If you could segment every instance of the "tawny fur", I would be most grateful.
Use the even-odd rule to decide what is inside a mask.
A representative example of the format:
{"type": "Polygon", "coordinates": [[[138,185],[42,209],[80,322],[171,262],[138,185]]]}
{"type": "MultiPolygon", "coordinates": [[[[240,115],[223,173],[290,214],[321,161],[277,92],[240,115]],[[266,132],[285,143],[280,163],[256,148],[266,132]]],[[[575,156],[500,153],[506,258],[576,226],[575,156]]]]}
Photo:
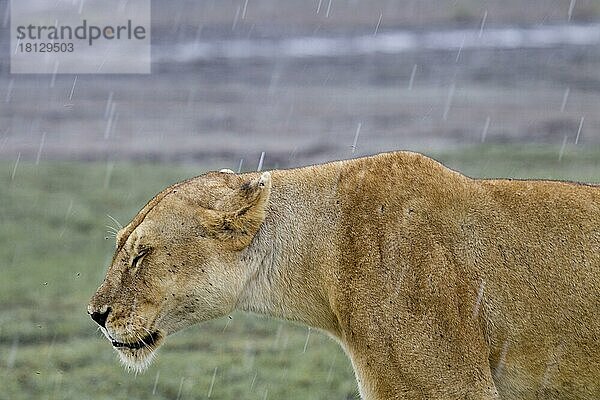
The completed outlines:
{"type": "Polygon", "coordinates": [[[420,154],[398,152],[298,169],[236,175],[230,171],[207,174],[167,188],[148,203],[118,237],[117,250],[104,282],[90,302],[89,312],[111,309],[106,325],[108,335],[121,341],[132,342],[150,332],[159,332],[161,340],[147,349],[119,351],[132,366],[143,366],[164,337],[187,326],[225,315],[237,309],[298,321],[327,332],[337,339],[352,360],[363,399],[600,399],[600,228],[600,186],[545,181],[477,180],[463,176],[420,154]],[[143,250],[146,255],[133,266],[132,259],[143,250]]]}

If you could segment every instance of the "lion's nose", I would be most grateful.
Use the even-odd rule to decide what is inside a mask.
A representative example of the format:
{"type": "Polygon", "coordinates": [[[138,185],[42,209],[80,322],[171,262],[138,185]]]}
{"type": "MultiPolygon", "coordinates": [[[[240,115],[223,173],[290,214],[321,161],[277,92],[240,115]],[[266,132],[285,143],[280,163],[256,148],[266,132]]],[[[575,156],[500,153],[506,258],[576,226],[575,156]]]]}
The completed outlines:
{"type": "Polygon", "coordinates": [[[105,324],[109,314],[111,310],[109,306],[104,313],[98,312],[92,312],[90,315],[93,320],[99,325],[104,328],[105,328],[105,324]]]}

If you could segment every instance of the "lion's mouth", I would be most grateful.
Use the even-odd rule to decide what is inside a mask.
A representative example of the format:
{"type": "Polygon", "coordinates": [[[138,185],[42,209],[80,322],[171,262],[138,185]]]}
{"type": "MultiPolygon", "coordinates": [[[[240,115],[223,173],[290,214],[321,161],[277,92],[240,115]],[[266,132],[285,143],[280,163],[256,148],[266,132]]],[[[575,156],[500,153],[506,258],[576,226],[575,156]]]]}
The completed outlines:
{"type": "Polygon", "coordinates": [[[118,348],[140,349],[149,347],[154,346],[157,341],[159,340],[160,336],[158,332],[154,332],[139,340],[135,342],[126,343],[113,340],[111,341],[113,347],[118,348]]]}

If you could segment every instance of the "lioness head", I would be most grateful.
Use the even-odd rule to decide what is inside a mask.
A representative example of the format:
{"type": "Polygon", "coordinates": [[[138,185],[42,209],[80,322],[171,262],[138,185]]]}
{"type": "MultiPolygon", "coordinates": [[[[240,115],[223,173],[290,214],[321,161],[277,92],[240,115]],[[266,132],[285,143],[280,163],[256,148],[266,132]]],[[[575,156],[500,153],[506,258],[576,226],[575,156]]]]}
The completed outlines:
{"type": "Polygon", "coordinates": [[[271,187],[270,173],[239,176],[231,173],[213,172],[169,187],[152,199],[117,236],[115,253],[105,278],[88,305],[88,312],[119,354],[124,364],[138,370],[145,368],[166,336],[198,322],[226,315],[233,310],[250,273],[243,260],[243,251],[250,243],[263,221],[271,187]]]}

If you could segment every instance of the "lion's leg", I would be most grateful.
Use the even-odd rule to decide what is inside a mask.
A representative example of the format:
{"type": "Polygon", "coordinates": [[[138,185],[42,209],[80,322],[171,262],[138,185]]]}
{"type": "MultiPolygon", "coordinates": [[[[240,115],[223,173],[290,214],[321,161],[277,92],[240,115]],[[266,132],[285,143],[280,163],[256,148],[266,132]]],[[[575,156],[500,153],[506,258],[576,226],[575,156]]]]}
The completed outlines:
{"type": "Polygon", "coordinates": [[[467,290],[446,281],[435,286],[415,288],[392,298],[376,293],[367,298],[365,294],[355,291],[340,316],[343,334],[342,341],[352,360],[363,397],[369,399],[499,399],[491,373],[489,362],[489,348],[481,315],[475,315],[473,308],[476,299],[466,301],[454,296],[467,290]],[[372,307],[374,300],[378,303],[378,307],[372,307]]]}
{"type": "MultiPolygon", "coordinates": [[[[419,241],[411,241],[402,246],[407,252],[374,258],[363,257],[362,260],[375,260],[372,264],[363,261],[359,267],[343,269],[340,280],[346,284],[335,293],[333,305],[337,313],[342,335],[341,339],[351,357],[361,389],[366,399],[499,399],[489,366],[489,346],[486,338],[485,307],[480,295],[482,282],[475,276],[471,276],[466,268],[457,263],[445,247],[432,240],[428,242],[421,236],[419,241]]],[[[386,244],[385,239],[371,239],[383,248],[386,244]]]]}
{"type": "Polygon", "coordinates": [[[366,400],[401,399],[455,399],[496,400],[500,399],[484,354],[466,353],[460,355],[448,352],[446,347],[455,347],[456,343],[445,346],[424,337],[419,344],[414,342],[410,345],[385,347],[386,339],[382,338],[382,346],[373,345],[348,347],[348,352],[352,360],[362,398],[366,400]]]}

